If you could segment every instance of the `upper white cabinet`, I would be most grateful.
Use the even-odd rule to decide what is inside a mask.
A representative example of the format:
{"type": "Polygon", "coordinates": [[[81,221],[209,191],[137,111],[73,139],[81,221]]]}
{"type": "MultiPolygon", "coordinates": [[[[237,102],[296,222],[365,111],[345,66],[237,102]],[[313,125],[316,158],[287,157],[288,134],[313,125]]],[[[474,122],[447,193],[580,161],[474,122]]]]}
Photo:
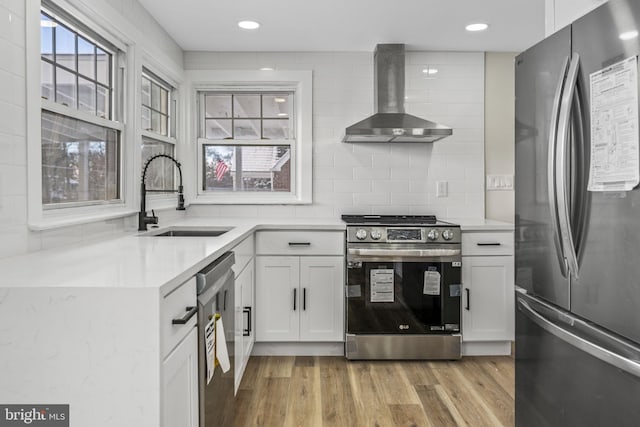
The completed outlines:
{"type": "Polygon", "coordinates": [[[256,252],[256,340],[277,342],[306,341],[320,342],[343,341],[344,331],[344,256],[344,232],[296,231],[262,231],[257,233],[256,252]]]}
{"type": "MultiPolygon", "coordinates": [[[[514,283],[513,232],[509,231],[462,232],[462,272],[463,292],[462,315],[462,333],[463,343],[500,343],[498,353],[501,354],[510,351],[510,343],[514,338],[514,283]]],[[[472,350],[465,354],[491,354],[493,350],[488,346],[476,353],[472,350]]],[[[469,350],[473,346],[468,345],[469,350]]]]}

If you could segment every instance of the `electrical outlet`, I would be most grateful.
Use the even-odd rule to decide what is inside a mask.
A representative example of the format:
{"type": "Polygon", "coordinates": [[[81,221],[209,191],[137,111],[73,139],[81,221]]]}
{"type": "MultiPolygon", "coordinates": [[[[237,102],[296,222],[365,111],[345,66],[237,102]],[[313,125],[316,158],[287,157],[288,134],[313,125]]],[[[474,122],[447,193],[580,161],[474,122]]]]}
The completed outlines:
{"type": "Polygon", "coordinates": [[[436,196],[439,197],[447,197],[448,195],[448,182],[446,181],[438,181],[437,183],[436,196]]]}

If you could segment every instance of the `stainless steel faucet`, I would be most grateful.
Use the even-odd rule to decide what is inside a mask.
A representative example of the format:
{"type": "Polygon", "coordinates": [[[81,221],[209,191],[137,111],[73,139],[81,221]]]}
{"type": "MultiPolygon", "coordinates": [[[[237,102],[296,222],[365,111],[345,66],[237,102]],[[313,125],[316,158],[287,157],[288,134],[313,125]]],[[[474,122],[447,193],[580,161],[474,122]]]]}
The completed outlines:
{"type": "Polygon", "coordinates": [[[148,216],[146,210],[146,192],[159,192],[163,193],[172,192],[178,192],[178,205],[176,210],[185,210],[184,204],[183,187],[181,165],[176,159],[169,155],[165,154],[158,154],[149,158],[144,165],[141,182],[141,200],[140,211],[138,215],[139,222],[138,231],[146,231],[148,224],[158,224],[158,218],[153,210],[151,216],[148,216]],[[177,167],[179,174],[179,185],[177,190],[175,189],[147,190],[146,187],[145,181],[147,170],[151,162],[158,158],[166,158],[174,162],[177,167]]]}

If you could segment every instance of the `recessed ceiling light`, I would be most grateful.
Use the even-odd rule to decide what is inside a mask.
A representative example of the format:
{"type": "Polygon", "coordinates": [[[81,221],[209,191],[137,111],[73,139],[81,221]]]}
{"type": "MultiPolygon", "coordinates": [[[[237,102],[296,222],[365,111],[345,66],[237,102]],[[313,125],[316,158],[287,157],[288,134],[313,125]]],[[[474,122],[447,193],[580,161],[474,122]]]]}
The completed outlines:
{"type": "Polygon", "coordinates": [[[280,117],[287,117],[288,115],[288,113],[278,113],[277,115],[280,117]]]}
{"type": "Polygon", "coordinates": [[[619,37],[622,40],[630,40],[634,38],[637,38],[639,34],[638,31],[632,30],[634,31],[630,31],[626,32],[620,34],[619,37]]]}
{"type": "Polygon", "coordinates": [[[278,97],[274,98],[274,100],[276,103],[285,103],[286,101],[286,99],[285,98],[278,97]]]}
{"type": "Polygon", "coordinates": [[[484,23],[473,23],[475,24],[470,24],[465,27],[466,30],[471,32],[482,31],[487,29],[488,28],[488,24],[484,23]]]}
{"type": "Polygon", "coordinates": [[[422,72],[428,75],[433,75],[437,73],[438,73],[438,69],[429,67],[428,67],[424,69],[423,68],[422,72]]]}
{"type": "Polygon", "coordinates": [[[238,26],[243,29],[250,30],[254,30],[260,27],[259,23],[255,21],[240,21],[239,23],[238,21],[238,26]]]}
{"type": "Polygon", "coordinates": [[[275,69],[271,67],[263,67],[259,69],[262,71],[272,71],[275,69]]]}

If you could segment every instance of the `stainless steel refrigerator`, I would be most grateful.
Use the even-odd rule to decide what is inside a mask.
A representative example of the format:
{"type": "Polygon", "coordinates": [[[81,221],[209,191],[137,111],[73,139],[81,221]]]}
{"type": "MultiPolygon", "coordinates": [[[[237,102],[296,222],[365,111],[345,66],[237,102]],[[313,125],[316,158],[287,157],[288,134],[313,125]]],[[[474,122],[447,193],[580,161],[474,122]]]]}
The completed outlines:
{"type": "Polygon", "coordinates": [[[516,162],[515,166],[516,224],[516,346],[516,427],[573,426],[640,426],[640,189],[633,180],[638,168],[637,133],[638,123],[637,56],[640,52],[640,1],[611,0],[516,57],[516,162]],[[619,76],[627,76],[627,81],[617,85],[619,76]],[[597,82],[611,84],[607,89],[597,82]]]}

